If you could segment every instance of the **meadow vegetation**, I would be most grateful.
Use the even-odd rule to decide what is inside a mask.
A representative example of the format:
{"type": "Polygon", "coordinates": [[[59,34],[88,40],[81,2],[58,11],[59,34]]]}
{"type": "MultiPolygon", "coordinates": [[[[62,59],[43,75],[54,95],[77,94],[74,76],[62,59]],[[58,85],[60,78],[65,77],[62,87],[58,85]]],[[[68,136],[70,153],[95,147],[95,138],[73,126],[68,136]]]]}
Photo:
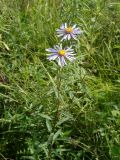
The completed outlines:
{"type": "Polygon", "coordinates": [[[0,0],[0,160],[120,160],[120,1],[118,0],[0,0]],[[63,68],[60,76],[61,80],[59,99],[59,115],[56,119],[56,108],[58,101],[58,93],[57,88],[58,78],[57,78],[59,67],[57,63],[48,61],[45,49],[52,47],[60,41],[55,35],[55,31],[61,24],[65,22],[78,25],[84,32],[75,43],[76,43],[77,60],[73,63],[69,63],[63,68]]]}

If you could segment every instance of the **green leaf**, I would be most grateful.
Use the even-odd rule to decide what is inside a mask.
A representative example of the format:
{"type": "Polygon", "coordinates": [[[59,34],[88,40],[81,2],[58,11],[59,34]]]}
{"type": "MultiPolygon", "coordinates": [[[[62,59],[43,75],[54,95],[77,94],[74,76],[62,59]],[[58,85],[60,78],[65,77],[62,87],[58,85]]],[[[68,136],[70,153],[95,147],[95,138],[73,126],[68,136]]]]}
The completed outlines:
{"type": "Polygon", "coordinates": [[[44,114],[40,114],[40,116],[46,119],[51,120],[52,120],[49,116],[44,114]]]}
{"type": "Polygon", "coordinates": [[[56,125],[57,126],[58,126],[67,121],[71,118],[69,117],[65,117],[59,121],[56,125]]]}
{"type": "Polygon", "coordinates": [[[113,116],[115,117],[119,115],[120,115],[120,111],[114,110],[111,111],[113,116]]]}
{"type": "Polygon", "coordinates": [[[48,138],[47,145],[50,145],[53,141],[53,139],[54,133],[51,133],[48,138]]]}
{"type": "Polygon", "coordinates": [[[51,123],[49,119],[46,119],[46,125],[49,132],[51,132],[52,131],[52,127],[51,123]]]}
{"type": "Polygon", "coordinates": [[[53,137],[53,141],[52,143],[53,145],[55,141],[61,133],[62,132],[60,128],[54,135],[53,137]]]}

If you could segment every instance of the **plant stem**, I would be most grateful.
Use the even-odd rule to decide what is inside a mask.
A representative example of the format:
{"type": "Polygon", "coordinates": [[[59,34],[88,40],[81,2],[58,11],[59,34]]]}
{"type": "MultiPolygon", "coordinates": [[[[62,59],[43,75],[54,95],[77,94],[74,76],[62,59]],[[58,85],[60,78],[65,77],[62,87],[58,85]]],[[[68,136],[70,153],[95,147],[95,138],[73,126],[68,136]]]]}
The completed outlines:
{"type": "MultiPolygon", "coordinates": [[[[59,114],[60,104],[60,94],[61,80],[61,74],[62,68],[60,68],[58,69],[57,78],[57,109],[55,113],[55,119],[53,127],[53,133],[55,131],[55,127],[58,120],[59,120],[60,112],[59,114]]],[[[51,155],[53,146],[51,143],[48,155],[48,160],[51,160],[51,155]]]]}
{"type": "Polygon", "coordinates": [[[57,107],[56,116],[56,120],[58,120],[60,115],[59,111],[60,107],[60,94],[61,80],[61,76],[62,68],[59,68],[57,78],[57,90],[58,94],[57,99],[57,107]]]}
{"type": "Polygon", "coordinates": [[[57,78],[57,85],[56,83],[57,89],[57,96],[56,107],[55,118],[53,128],[53,132],[54,132],[56,124],[59,119],[60,113],[59,114],[60,106],[60,96],[61,82],[61,76],[62,68],[60,68],[58,69],[57,78]]]}

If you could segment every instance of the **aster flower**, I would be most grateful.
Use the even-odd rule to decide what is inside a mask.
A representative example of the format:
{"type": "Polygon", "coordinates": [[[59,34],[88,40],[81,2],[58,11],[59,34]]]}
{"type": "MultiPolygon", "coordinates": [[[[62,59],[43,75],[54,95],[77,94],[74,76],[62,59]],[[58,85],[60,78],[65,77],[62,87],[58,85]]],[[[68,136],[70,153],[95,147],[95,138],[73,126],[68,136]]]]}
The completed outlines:
{"type": "Polygon", "coordinates": [[[59,30],[58,28],[56,31],[59,38],[60,36],[62,38],[61,41],[66,40],[74,39],[77,40],[76,36],[77,38],[77,34],[78,35],[82,33],[82,32],[78,27],[77,29],[76,24],[73,26],[67,26],[67,23],[63,24],[62,24],[59,30]]]}
{"type": "Polygon", "coordinates": [[[77,54],[72,54],[74,53],[74,49],[73,51],[72,47],[63,48],[61,43],[60,45],[53,46],[55,47],[53,48],[49,48],[45,50],[52,53],[50,54],[48,54],[48,58],[47,59],[51,61],[53,60],[57,60],[59,66],[63,67],[63,66],[67,64],[66,62],[66,58],[67,59],[72,62],[77,58],[73,57],[77,54]]]}

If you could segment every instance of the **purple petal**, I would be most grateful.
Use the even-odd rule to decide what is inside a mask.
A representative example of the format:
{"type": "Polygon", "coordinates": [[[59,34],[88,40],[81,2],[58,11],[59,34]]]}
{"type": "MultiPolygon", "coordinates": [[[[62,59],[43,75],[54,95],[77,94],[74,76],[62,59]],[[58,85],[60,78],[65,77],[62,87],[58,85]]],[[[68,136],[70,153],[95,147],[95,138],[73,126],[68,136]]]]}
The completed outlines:
{"type": "Polygon", "coordinates": [[[71,28],[75,29],[76,28],[76,24],[71,28]]]}
{"type": "Polygon", "coordinates": [[[66,63],[64,56],[59,56],[58,59],[58,65],[62,67],[67,64],[66,63]]]}
{"type": "Polygon", "coordinates": [[[68,34],[68,40],[72,39],[71,38],[71,34],[68,34]]]}
{"type": "Polygon", "coordinates": [[[57,50],[52,48],[49,48],[45,50],[52,53],[57,53],[58,51],[57,50]]]}
{"type": "Polygon", "coordinates": [[[62,50],[62,45],[61,44],[59,45],[55,45],[54,47],[57,51],[58,52],[61,48],[62,50]]]}
{"type": "Polygon", "coordinates": [[[64,30],[58,29],[55,31],[59,34],[60,33],[64,33],[64,30]]]}
{"type": "Polygon", "coordinates": [[[64,27],[67,28],[67,23],[65,23],[64,27]]]}
{"type": "Polygon", "coordinates": [[[71,37],[76,40],[77,40],[76,35],[72,33],[71,32],[71,37]]]}
{"type": "Polygon", "coordinates": [[[66,53],[65,57],[66,56],[68,56],[72,57],[76,56],[76,54],[70,53],[66,53]]]}
{"type": "Polygon", "coordinates": [[[77,28],[73,30],[73,34],[81,34],[83,32],[78,28],[77,28]]]}
{"type": "Polygon", "coordinates": [[[67,59],[72,62],[77,58],[74,57],[69,55],[65,55],[66,59],[67,59]]]}
{"type": "Polygon", "coordinates": [[[66,33],[61,40],[61,41],[66,40],[68,39],[68,35],[66,33]]]}
{"type": "Polygon", "coordinates": [[[51,60],[55,60],[58,56],[59,55],[55,53],[50,55],[49,55],[47,59],[51,60]]]}
{"type": "Polygon", "coordinates": [[[60,29],[64,29],[65,27],[63,23],[60,27],[60,29]]]}
{"type": "Polygon", "coordinates": [[[59,34],[56,36],[60,37],[64,36],[64,34],[59,34]]]}
{"type": "Polygon", "coordinates": [[[69,52],[74,52],[74,49],[70,48],[66,48],[66,51],[69,52]]]}
{"type": "Polygon", "coordinates": [[[77,54],[73,53],[73,50],[72,52],[68,51],[66,51],[66,55],[68,55],[73,56],[77,54]]]}

